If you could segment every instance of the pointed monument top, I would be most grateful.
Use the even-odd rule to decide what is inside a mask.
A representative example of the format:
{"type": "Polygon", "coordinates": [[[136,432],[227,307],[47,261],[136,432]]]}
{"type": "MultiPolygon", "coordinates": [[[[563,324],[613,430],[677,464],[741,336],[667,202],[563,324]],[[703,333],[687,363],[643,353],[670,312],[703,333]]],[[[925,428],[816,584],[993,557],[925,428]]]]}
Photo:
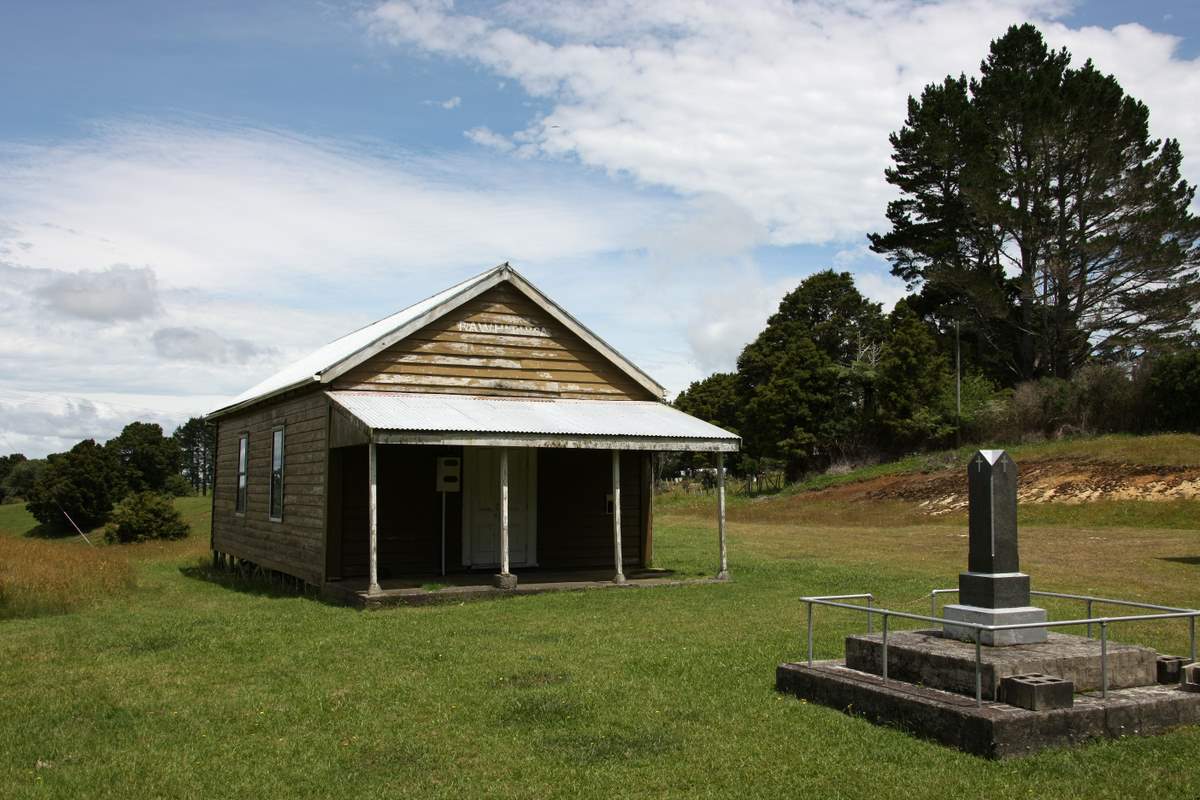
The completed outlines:
{"type": "Polygon", "coordinates": [[[990,464],[995,465],[999,459],[1005,455],[1005,450],[992,449],[994,450],[979,450],[976,457],[982,457],[990,464]]]}

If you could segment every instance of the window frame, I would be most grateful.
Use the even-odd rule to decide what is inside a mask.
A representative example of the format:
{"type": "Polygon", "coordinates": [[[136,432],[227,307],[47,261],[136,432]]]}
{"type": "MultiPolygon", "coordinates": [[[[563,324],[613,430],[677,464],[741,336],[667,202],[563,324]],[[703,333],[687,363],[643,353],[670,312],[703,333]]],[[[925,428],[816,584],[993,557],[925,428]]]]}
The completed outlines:
{"type": "Polygon", "coordinates": [[[235,506],[234,511],[236,516],[245,516],[248,499],[248,485],[249,449],[249,431],[242,431],[238,435],[237,466],[235,488],[235,506]]]}
{"type": "Polygon", "coordinates": [[[284,514],[284,482],[286,438],[284,425],[278,425],[271,430],[271,447],[268,477],[268,519],[272,522],[282,522],[284,514]],[[276,485],[276,462],[278,458],[278,489],[276,485]],[[278,499],[278,514],[275,513],[276,499],[278,499]],[[278,440],[278,449],[275,447],[278,440]]]}

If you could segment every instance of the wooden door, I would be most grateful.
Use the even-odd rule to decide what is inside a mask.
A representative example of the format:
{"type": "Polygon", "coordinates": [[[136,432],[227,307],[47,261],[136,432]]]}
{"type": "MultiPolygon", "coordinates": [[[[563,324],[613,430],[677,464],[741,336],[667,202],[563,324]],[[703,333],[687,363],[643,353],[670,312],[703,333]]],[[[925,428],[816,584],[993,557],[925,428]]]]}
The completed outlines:
{"type": "MultiPolygon", "coordinates": [[[[500,449],[487,447],[465,447],[464,452],[463,507],[463,564],[472,567],[492,567],[500,565],[500,449]]],[[[509,504],[509,566],[536,566],[536,450],[531,448],[508,448],[509,504]]]]}

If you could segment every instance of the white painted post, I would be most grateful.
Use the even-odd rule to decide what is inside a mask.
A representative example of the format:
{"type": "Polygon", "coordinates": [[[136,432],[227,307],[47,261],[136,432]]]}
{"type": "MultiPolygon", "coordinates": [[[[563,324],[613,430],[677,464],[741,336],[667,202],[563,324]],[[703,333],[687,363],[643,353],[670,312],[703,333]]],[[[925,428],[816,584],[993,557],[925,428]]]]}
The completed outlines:
{"type": "Polygon", "coordinates": [[[623,570],[623,562],[621,542],[621,507],[620,484],[620,451],[612,449],[612,484],[614,553],[616,573],[613,581],[618,584],[624,584],[626,580],[623,570]]]}
{"type": "Polygon", "coordinates": [[[718,519],[719,549],[719,570],[717,578],[726,581],[729,577],[727,558],[726,527],[725,480],[724,454],[719,452],[717,456],[717,497],[718,519]]]}
{"type": "Polygon", "coordinates": [[[500,538],[501,560],[501,574],[506,576],[510,574],[509,545],[509,489],[508,466],[508,451],[507,447],[500,447],[499,451],[500,459],[499,465],[500,485],[500,538]]]}
{"type": "Polygon", "coordinates": [[[369,585],[368,594],[376,594],[380,592],[380,587],[378,583],[377,558],[377,446],[373,439],[369,445],[369,585]]]}

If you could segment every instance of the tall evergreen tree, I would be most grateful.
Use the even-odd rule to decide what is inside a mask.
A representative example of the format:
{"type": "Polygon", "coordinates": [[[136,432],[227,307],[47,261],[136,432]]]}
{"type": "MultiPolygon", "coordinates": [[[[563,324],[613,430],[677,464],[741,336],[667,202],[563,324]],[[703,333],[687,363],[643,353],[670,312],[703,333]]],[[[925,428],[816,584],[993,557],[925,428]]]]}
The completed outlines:
{"type": "Polygon", "coordinates": [[[106,443],[106,447],[111,451],[122,468],[122,475],[126,488],[132,491],[163,491],[169,476],[179,472],[180,458],[177,446],[172,440],[164,436],[161,426],[156,423],[132,422],[124,427],[121,434],[106,443]]]}
{"type": "Polygon", "coordinates": [[[928,326],[916,316],[906,301],[900,300],[889,317],[890,331],[881,353],[877,370],[876,389],[878,410],[877,421],[884,445],[893,450],[901,450],[936,443],[953,432],[952,420],[945,415],[943,399],[952,381],[946,360],[928,326]]]}
{"type": "Polygon", "coordinates": [[[172,438],[179,452],[181,471],[195,491],[205,495],[212,483],[215,446],[215,428],[201,417],[192,417],[174,431],[172,438]]]}
{"type": "Polygon", "coordinates": [[[895,274],[922,290],[924,311],[967,324],[969,332],[1009,373],[1009,382],[1044,375],[1067,377],[1091,357],[1138,354],[1148,347],[1183,338],[1197,321],[1200,301],[1200,221],[1188,211],[1195,189],[1180,177],[1181,154],[1177,141],[1150,139],[1147,108],[1089,62],[1074,70],[1067,50],[1050,51],[1035,26],[1015,26],[992,44],[978,79],[951,78],[926,88],[919,100],[911,98],[904,127],[891,137],[895,165],[885,175],[902,196],[888,205],[889,232],[871,235],[872,249],[889,257],[895,274]]]}
{"type": "Polygon", "coordinates": [[[784,298],[762,333],[739,355],[737,377],[738,394],[744,404],[741,429],[750,455],[783,459],[790,479],[799,475],[803,470],[820,466],[855,449],[871,406],[869,370],[885,325],[879,304],[866,300],[856,289],[851,275],[828,270],[810,276],[784,298]]]}

